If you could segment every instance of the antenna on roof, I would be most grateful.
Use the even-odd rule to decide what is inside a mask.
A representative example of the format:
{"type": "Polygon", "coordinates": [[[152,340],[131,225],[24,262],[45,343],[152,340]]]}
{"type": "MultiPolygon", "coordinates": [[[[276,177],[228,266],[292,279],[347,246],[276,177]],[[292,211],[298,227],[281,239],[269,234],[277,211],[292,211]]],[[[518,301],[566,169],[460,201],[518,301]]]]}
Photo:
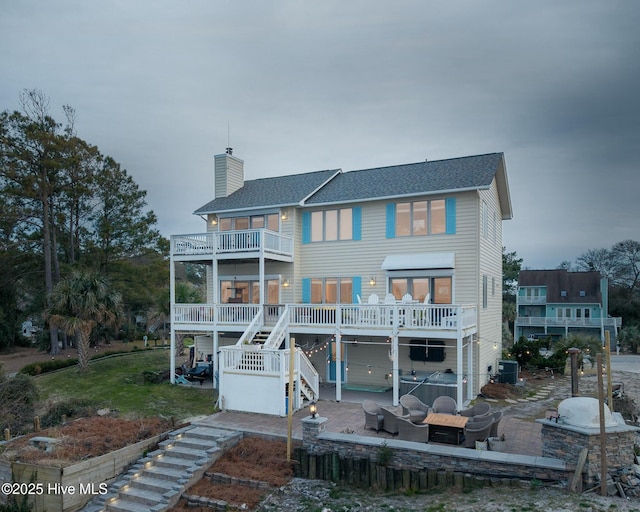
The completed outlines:
{"type": "Polygon", "coordinates": [[[233,149],[234,148],[230,147],[230,124],[228,121],[228,142],[226,150],[226,154],[231,155],[232,155],[233,149]]]}

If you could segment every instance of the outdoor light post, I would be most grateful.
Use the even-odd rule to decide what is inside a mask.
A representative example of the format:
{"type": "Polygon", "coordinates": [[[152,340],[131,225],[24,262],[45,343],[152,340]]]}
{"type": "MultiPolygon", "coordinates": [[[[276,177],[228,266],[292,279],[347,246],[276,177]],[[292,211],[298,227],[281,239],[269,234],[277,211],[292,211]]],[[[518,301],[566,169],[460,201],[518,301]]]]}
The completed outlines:
{"type": "Polygon", "coordinates": [[[581,350],[575,347],[573,348],[569,348],[568,352],[570,356],[571,372],[571,396],[575,397],[579,396],[578,385],[578,371],[577,357],[581,350]]]}
{"type": "Polygon", "coordinates": [[[317,406],[316,402],[314,401],[312,401],[309,406],[310,414],[313,419],[317,418],[318,417],[317,406]]]}

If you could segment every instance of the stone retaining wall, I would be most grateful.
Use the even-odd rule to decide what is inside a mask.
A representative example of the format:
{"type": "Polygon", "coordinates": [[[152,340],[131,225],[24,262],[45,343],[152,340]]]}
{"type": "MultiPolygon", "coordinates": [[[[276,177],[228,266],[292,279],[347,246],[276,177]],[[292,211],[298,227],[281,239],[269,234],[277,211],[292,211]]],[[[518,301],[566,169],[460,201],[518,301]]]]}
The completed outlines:
{"type": "Polygon", "coordinates": [[[500,478],[567,482],[576,467],[557,458],[530,456],[470,449],[461,447],[431,444],[328,432],[324,428],[325,418],[307,418],[302,420],[303,426],[303,448],[310,455],[330,454],[335,453],[340,458],[346,459],[378,461],[382,453],[387,459],[385,463],[386,467],[418,471],[431,470],[500,478]]]}
{"type": "Polygon", "coordinates": [[[518,478],[506,478],[502,477],[477,475],[465,472],[431,469],[425,469],[419,470],[388,466],[369,459],[354,459],[342,457],[336,453],[322,454],[310,454],[300,447],[294,450],[296,476],[307,479],[318,479],[344,483],[354,487],[366,489],[372,488],[384,491],[417,491],[422,492],[436,489],[449,488],[459,491],[489,486],[526,487],[532,484],[528,481],[518,478]]]}

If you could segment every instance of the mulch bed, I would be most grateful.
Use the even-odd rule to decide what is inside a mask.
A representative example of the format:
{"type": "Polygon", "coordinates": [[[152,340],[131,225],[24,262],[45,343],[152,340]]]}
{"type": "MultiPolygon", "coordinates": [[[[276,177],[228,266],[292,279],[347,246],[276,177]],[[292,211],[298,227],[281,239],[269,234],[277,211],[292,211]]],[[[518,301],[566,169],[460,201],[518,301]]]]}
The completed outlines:
{"type": "Polygon", "coordinates": [[[104,416],[94,416],[75,420],[58,427],[47,428],[37,432],[17,438],[6,445],[3,457],[24,462],[34,462],[61,465],[65,465],[102,455],[171,430],[173,426],[170,420],[155,417],[138,419],[127,419],[104,416]],[[61,439],[60,443],[56,445],[55,451],[48,453],[29,444],[29,440],[36,436],[48,437],[61,439]]]}
{"type": "MultiPolygon", "coordinates": [[[[220,473],[235,477],[265,482],[271,487],[279,487],[290,481],[294,473],[292,462],[287,461],[286,442],[269,440],[257,437],[244,438],[233,448],[229,450],[214,464],[209,468],[208,473],[220,473]]],[[[204,478],[187,490],[186,494],[199,496],[224,501],[237,507],[244,506],[247,511],[255,509],[268,491],[253,488],[243,485],[233,484],[213,483],[208,478],[204,478]]],[[[169,512],[180,512],[184,511],[197,512],[211,510],[203,507],[188,507],[185,501],[181,502],[169,512]]]]}

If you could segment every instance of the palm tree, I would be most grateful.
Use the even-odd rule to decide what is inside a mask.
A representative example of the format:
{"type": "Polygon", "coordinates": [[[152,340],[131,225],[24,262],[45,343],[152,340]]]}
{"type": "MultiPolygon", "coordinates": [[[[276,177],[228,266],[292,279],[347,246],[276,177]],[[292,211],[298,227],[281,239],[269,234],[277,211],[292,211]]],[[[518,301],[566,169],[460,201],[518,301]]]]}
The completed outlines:
{"type": "Polygon", "coordinates": [[[99,274],[92,272],[75,271],[69,276],[63,279],[55,286],[51,296],[47,313],[50,322],[78,339],[78,361],[80,372],[88,371],[90,337],[93,328],[100,324],[108,326],[117,324],[122,314],[122,299],[119,293],[112,291],[107,278],[99,274]]]}

